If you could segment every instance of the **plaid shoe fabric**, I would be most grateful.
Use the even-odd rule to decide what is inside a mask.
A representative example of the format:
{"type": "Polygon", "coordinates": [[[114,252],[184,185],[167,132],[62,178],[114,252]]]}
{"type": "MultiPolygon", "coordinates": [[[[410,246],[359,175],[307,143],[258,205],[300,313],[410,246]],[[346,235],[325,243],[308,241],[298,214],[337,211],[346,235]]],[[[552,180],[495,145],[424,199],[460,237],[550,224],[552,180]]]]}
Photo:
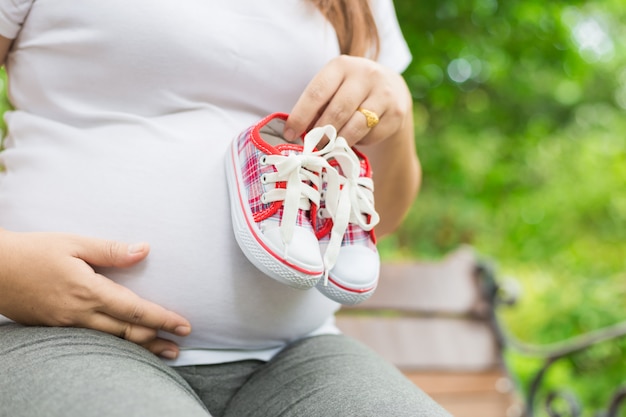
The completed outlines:
{"type": "Polygon", "coordinates": [[[233,230],[238,244],[248,259],[261,271],[280,282],[302,290],[314,287],[324,274],[324,265],[318,241],[310,220],[311,203],[320,205],[321,172],[331,167],[314,147],[326,136],[333,143],[336,132],[330,125],[309,133],[297,143],[287,142],[282,135],[287,114],[277,113],[268,116],[243,132],[234,140],[226,159],[226,171],[230,198],[233,230]]]}
{"type": "Polygon", "coordinates": [[[373,228],[379,221],[379,217],[374,208],[372,172],[367,157],[356,149],[349,147],[345,139],[338,137],[335,142],[334,148],[324,156],[340,175],[341,183],[339,188],[328,187],[323,181],[320,206],[314,206],[312,210],[312,219],[327,269],[325,279],[318,281],[317,289],[327,297],[342,304],[354,305],[364,301],[372,295],[377,286],[380,268],[380,259],[376,246],[376,240],[373,228]]]}

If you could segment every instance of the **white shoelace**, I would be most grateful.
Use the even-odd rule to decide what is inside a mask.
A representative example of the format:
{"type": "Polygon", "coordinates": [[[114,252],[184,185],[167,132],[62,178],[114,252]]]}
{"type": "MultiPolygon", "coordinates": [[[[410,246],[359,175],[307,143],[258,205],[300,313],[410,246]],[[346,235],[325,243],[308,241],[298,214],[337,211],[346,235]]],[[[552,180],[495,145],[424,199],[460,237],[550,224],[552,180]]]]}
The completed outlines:
{"type": "Polygon", "coordinates": [[[285,246],[285,257],[292,239],[297,219],[298,210],[311,210],[311,202],[319,207],[323,183],[325,183],[324,195],[325,209],[318,212],[321,217],[333,219],[331,234],[323,259],[325,268],[324,285],[327,285],[329,272],[336,264],[344,235],[350,223],[356,224],[364,230],[369,232],[379,221],[379,214],[374,210],[373,179],[360,176],[361,167],[359,158],[343,137],[338,137],[336,130],[331,124],[313,129],[305,135],[302,153],[285,155],[265,155],[260,163],[275,166],[276,172],[263,174],[261,181],[265,184],[286,181],[286,188],[275,187],[261,195],[263,203],[283,201],[283,214],[279,225],[281,238],[285,246]],[[313,151],[324,137],[328,138],[328,142],[321,150],[313,151]],[[342,175],[328,162],[334,159],[341,169],[342,175]]]}
{"type": "MultiPolygon", "coordinates": [[[[265,184],[286,181],[286,188],[275,187],[265,193],[261,197],[263,203],[268,203],[276,201],[283,201],[283,214],[279,225],[281,238],[285,246],[285,256],[291,242],[297,220],[298,209],[310,210],[312,202],[319,206],[320,202],[321,178],[323,170],[336,172],[322,155],[326,153],[333,148],[337,132],[331,124],[323,127],[314,128],[305,135],[302,152],[298,154],[294,153],[287,155],[267,155],[262,158],[261,163],[274,166],[277,172],[264,174],[260,180],[265,184]],[[324,137],[328,138],[328,143],[320,151],[314,151],[315,148],[324,137]]],[[[339,175],[330,174],[329,179],[332,183],[331,187],[339,187],[339,175]]]]}
{"type": "Polygon", "coordinates": [[[323,217],[330,217],[333,222],[330,239],[324,257],[324,262],[326,269],[324,285],[327,285],[328,272],[336,263],[343,238],[349,224],[355,224],[366,231],[371,231],[380,220],[378,213],[374,210],[374,184],[371,178],[360,176],[361,166],[359,158],[343,137],[337,137],[332,149],[325,153],[324,157],[328,160],[334,159],[341,169],[339,188],[328,181],[324,198],[326,207],[319,215],[323,217]]]}

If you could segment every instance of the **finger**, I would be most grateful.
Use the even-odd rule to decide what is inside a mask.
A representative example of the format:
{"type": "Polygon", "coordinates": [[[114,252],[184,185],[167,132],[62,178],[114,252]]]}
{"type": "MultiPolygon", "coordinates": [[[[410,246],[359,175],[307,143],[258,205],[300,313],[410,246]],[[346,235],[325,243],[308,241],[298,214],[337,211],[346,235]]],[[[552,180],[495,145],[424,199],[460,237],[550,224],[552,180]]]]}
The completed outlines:
{"type": "Polygon", "coordinates": [[[143,299],[125,287],[114,282],[102,276],[98,276],[101,278],[100,287],[97,292],[101,305],[99,311],[124,322],[152,329],[161,330],[180,336],[187,336],[191,330],[191,325],[185,318],[173,312],[168,310],[157,304],[143,299]]]}
{"type": "Polygon", "coordinates": [[[385,125],[383,123],[384,111],[380,109],[380,113],[376,110],[376,106],[373,104],[368,104],[368,101],[364,101],[360,107],[366,109],[375,113],[378,117],[379,122],[376,126],[368,127],[367,122],[367,117],[361,112],[358,109],[354,111],[348,121],[337,133],[339,136],[343,136],[351,146],[359,142],[362,144],[366,144],[367,140],[360,140],[374,133],[378,136],[386,130],[385,125]]]}
{"type": "Polygon", "coordinates": [[[372,129],[368,128],[364,116],[359,111],[355,111],[351,117],[348,121],[338,132],[338,136],[343,136],[351,146],[356,144],[357,142],[361,142],[363,138],[367,136],[372,129]]]}
{"type": "Polygon", "coordinates": [[[333,65],[329,65],[321,70],[310,82],[305,89],[292,109],[285,124],[283,136],[288,140],[293,140],[312,127],[315,120],[324,110],[326,106],[344,80],[344,71],[338,68],[333,65]]]}
{"type": "Polygon", "coordinates": [[[149,254],[149,245],[146,243],[141,243],[129,244],[117,241],[82,237],[74,237],[75,241],[75,249],[74,256],[83,260],[90,264],[105,267],[128,267],[144,259],[149,254]]]}
{"type": "Polygon", "coordinates": [[[120,320],[103,313],[96,313],[91,315],[88,322],[84,324],[86,327],[108,333],[127,340],[137,344],[146,344],[154,340],[157,335],[157,331],[154,329],[145,327],[120,320]]]}
{"type": "Polygon", "coordinates": [[[180,350],[178,346],[174,342],[164,339],[157,338],[147,343],[141,345],[154,354],[162,357],[166,359],[175,359],[178,357],[180,350]]]}
{"type": "Polygon", "coordinates": [[[323,126],[328,124],[333,125],[339,132],[353,118],[354,114],[361,103],[367,98],[370,93],[369,86],[364,86],[359,80],[353,79],[348,79],[339,88],[326,107],[316,122],[316,126],[323,126]]]}

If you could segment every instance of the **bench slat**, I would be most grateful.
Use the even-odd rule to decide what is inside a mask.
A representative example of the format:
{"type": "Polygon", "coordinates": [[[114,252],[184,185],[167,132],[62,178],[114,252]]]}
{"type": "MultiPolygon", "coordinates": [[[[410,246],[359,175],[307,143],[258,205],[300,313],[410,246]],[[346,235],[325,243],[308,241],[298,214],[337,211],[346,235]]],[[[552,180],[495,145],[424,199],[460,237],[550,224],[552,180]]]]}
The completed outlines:
{"type": "Polygon", "coordinates": [[[506,374],[502,361],[502,354],[488,312],[491,307],[482,290],[478,258],[471,247],[462,247],[438,262],[386,263],[382,265],[379,286],[371,298],[357,306],[344,306],[336,316],[337,325],[345,333],[363,342],[399,368],[412,381],[456,417],[500,417],[518,415],[518,403],[510,389],[511,384],[506,374]]]}
{"type": "Polygon", "coordinates": [[[337,317],[337,325],[345,333],[361,341],[403,370],[426,369],[477,371],[499,366],[501,362],[496,340],[489,325],[484,322],[458,319],[438,318],[397,317],[393,318],[348,315],[337,317]]]}
{"type": "Polygon", "coordinates": [[[519,405],[513,392],[513,387],[501,368],[487,371],[479,372],[406,372],[407,377],[455,417],[500,417],[521,415],[519,405]]]}
{"type": "Polygon", "coordinates": [[[379,285],[372,297],[360,305],[347,308],[360,309],[393,309],[409,311],[432,312],[451,314],[465,314],[480,310],[484,304],[477,286],[475,273],[476,263],[476,255],[470,247],[462,247],[439,262],[384,263],[381,267],[381,271],[379,285]]]}

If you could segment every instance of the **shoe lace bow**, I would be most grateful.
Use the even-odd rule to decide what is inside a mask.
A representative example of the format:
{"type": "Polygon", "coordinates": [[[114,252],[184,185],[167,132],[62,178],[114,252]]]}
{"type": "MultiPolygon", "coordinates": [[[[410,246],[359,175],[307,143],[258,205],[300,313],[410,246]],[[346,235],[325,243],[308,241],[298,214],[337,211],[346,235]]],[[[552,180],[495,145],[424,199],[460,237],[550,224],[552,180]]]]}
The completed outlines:
{"type": "MultiPolygon", "coordinates": [[[[319,206],[320,202],[321,176],[323,171],[335,170],[323,156],[333,147],[337,134],[336,129],[331,125],[311,129],[303,139],[303,147],[301,152],[284,155],[265,155],[261,161],[262,164],[273,165],[276,170],[272,173],[265,173],[261,178],[261,182],[265,184],[269,183],[286,182],[286,187],[275,187],[265,192],[261,197],[263,203],[278,201],[283,201],[283,211],[279,226],[281,237],[287,251],[292,238],[297,220],[298,210],[310,211],[311,203],[319,206]],[[329,142],[320,150],[314,150],[325,136],[329,142]]],[[[331,175],[334,183],[338,184],[339,178],[331,175]]]]}
{"type": "Polygon", "coordinates": [[[350,223],[356,224],[366,231],[371,231],[379,221],[379,214],[374,210],[373,179],[361,175],[361,166],[359,158],[343,137],[337,136],[337,130],[331,125],[311,129],[304,137],[302,152],[285,155],[265,155],[261,163],[274,166],[276,172],[263,174],[261,182],[266,183],[286,182],[286,187],[275,187],[261,195],[264,203],[283,201],[283,212],[279,227],[286,253],[293,236],[299,210],[310,211],[312,203],[320,208],[320,201],[324,199],[325,207],[317,212],[322,217],[331,218],[333,223],[329,241],[323,258],[325,270],[323,285],[327,285],[329,272],[336,264],[344,235],[350,223]],[[314,150],[325,136],[329,142],[320,150],[314,150]],[[333,159],[341,169],[341,173],[329,163],[333,159]]]}
{"type": "MultiPolygon", "coordinates": [[[[333,183],[329,177],[324,176],[323,179],[328,181],[322,197],[325,203],[325,209],[321,210],[320,217],[330,217],[332,221],[331,235],[324,256],[324,262],[326,271],[324,285],[328,283],[328,273],[336,263],[343,238],[350,223],[355,224],[365,231],[371,231],[380,220],[379,216],[374,207],[374,186],[372,178],[361,176],[361,164],[359,158],[343,137],[337,137],[332,148],[323,156],[328,160],[335,160],[337,165],[342,169],[338,184],[333,183]]],[[[334,173],[338,171],[333,168],[334,173]]]]}

